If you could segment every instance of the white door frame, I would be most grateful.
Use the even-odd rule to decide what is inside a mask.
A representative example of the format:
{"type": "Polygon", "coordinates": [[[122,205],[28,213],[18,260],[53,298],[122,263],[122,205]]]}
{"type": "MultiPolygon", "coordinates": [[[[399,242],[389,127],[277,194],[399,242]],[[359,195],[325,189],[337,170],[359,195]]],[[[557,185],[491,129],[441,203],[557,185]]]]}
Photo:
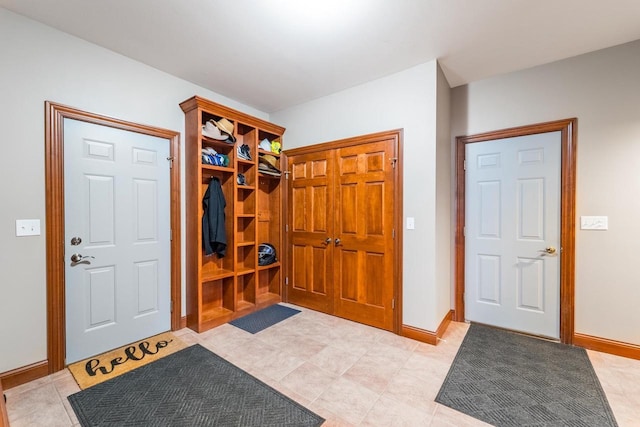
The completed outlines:
{"type": "Polygon", "coordinates": [[[577,118],[568,119],[500,130],[468,136],[460,136],[456,138],[456,226],[455,249],[455,321],[465,321],[464,297],[465,289],[465,238],[464,234],[465,220],[465,151],[466,144],[557,131],[561,131],[561,193],[560,207],[561,211],[560,240],[561,244],[560,265],[560,341],[566,344],[572,344],[574,332],[574,305],[575,293],[574,289],[575,259],[575,218],[577,118]]]}
{"type": "Polygon", "coordinates": [[[181,297],[180,196],[180,133],[173,131],[134,123],[83,111],[52,102],[45,101],[45,164],[47,279],[47,369],[50,374],[65,368],[65,311],[64,208],[64,119],[73,119],[90,123],[153,136],[169,140],[171,157],[173,161],[170,176],[170,222],[172,231],[171,250],[171,299],[173,308],[171,314],[171,329],[175,330],[181,328],[181,297]]]}

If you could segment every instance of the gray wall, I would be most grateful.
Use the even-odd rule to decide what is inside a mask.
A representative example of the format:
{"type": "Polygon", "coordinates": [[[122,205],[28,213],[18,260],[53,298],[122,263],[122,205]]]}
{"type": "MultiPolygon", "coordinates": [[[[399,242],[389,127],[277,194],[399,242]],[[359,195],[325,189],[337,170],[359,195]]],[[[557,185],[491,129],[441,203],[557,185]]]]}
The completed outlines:
{"type": "Polygon", "coordinates": [[[283,141],[287,149],[376,132],[400,128],[404,129],[404,175],[403,216],[415,218],[415,230],[403,230],[403,324],[434,332],[450,308],[449,301],[450,287],[448,249],[445,250],[445,260],[436,251],[436,238],[448,238],[450,207],[448,181],[438,186],[436,177],[437,173],[449,174],[448,84],[439,75],[439,68],[435,60],[392,75],[294,107],[272,114],[271,120],[288,128],[283,141]],[[436,120],[437,112],[443,112],[447,119],[436,120]],[[442,164],[436,164],[437,150],[441,156],[442,164]],[[439,234],[439,219],[445,232],[439,234]],[[439,211],[439,202],[446,207],[439,211]],[[445,265],[436,265],[441,260],[445,265]]]}
{"type": "Polygon", "coordinates": [[[604,215],[609,217],[609,231],[576,230],[575,332],[640,345],[640,310],[636,309],[640,298],[640,276],[635,269],[640,253],[640,119],[640,40],[615,47],[522,71],[496,77],[455,88],[452,92],[452,136],[465,135],[523,125],[574,117],[578,117],[577,174],[577,215],[604,215]]]}
{"type": "Polygon", "coordinates": [[[435,166],[436,176],[436,218],[435,229],[436,247],[435,251],[436,263],[436,292],[434,296],[437,301],[438,314],[443,315],[443,307],[450,307],[450,293],[453,274],[455,222],[452,218],[453,206],[454,201],[452,196],[455,192],[453,175],[456,168],[452,168],[453,163],[450,128],[451,90],[442,70],[438,66],[437,81],[437,95],[436,162],[435,166]]]}
{"type": "Polygon", "coordinates": [[[0,213],[0,348],[0,373],[47,359],[46,320],[45,203],[44,166],[44,101],[48,100],[84,110],[125,120],[175,130],[184,135],[184,115],[178,104],[196,94],[268,120],[266,114],[152,68],[20,16],[0,8],[0,128],[2,132],[2,165],[0,169],[0,194],[2,198],[0,213]],[[42,230],[41,236],[15,237],[15,219],[41,219],[42,230]]]}

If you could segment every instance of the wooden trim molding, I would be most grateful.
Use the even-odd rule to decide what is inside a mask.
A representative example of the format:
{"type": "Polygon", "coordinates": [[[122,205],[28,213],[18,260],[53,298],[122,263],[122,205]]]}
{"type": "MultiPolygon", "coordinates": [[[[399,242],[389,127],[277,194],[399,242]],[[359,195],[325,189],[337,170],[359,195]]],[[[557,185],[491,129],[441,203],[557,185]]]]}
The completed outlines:
{"type": "Polygon", "coordinates": [[[0,427],[9,427],[8,413],[7,412],[4,399],[3,397],[4,395],[4,391],[2,386],[2,382],[0,380],[0,427]]]}
{"type": "Polygon", "coordinates": [[[456,138],[456,189],[455,272],[455,321],[465,321],[464,297],[465,287],[465,240],[464,236],[465,216],[465,175],[464,168],[466,144],[475,143],[498,139],[557,131],[561,132],[561,231],[560,240],[561,244],[560,265],[560,341],[571,345],[574,337],[575,271],[575,226],[577,125],[577,118],[562,120],[506,129],[469,136],[460,136],[456,138]]]}
{"type": "Polygon", "coordinates": [[[71,119],[167,139],[170,145],[170,155],[173,159],[170,175],[170,222],[172,231],[171,250],[171,297],[174,309],[171,315],[171,326],[173,330],[181,328],[181,277],[180,170],[180,132],[129,122],[80,110],[52,102],[45,101],[45,177],[46,199],[46,252],[47,304],[48,374],[65,368],[65,288],[64,263],[64,119],[71,119]]]}
{"type": "Polygon", "coordinates": [[[622,342],[578,333],[575,333],[573,337],[573,344],[584,348],[628,358],[640,360],[640,345],[622,342]]]}
{"type": "Polygon", "coordinates": [[[9,389],[45,376],[49,375],[49,368],[47,360],[35,363],[0,374],[0,382],[4,389],[9,389]]]}
{"type": "Polygon", "coordinates": [[[397,167],[395,187],[396,193],[396,197],[394,211],[394,219],[395,217],[394,229],[396,232],[396,240],[394,268],[395,272],[396,288],[395,290],[396,298],[395,322],[394,333],[400,334],[403,316],[403,244],[404,240],[403,231],[403,208],[404,204],[403,197],[404,193],[403,170],[404,161],[403,154],[404,150],[403,146],[404,136],[404,129],[395,130],[398,135],[395,155],[397,159],[397,167]]]}
{"type": "Polygon", "coordinates": [[[411,326],[406,325],[402,325],[402,330],[400,334],[405,337],[433,345],[437,345],[453,319],[454,314],[454,310],[450,310],[443,319],[435,332],[425,330],[411,326]]]}

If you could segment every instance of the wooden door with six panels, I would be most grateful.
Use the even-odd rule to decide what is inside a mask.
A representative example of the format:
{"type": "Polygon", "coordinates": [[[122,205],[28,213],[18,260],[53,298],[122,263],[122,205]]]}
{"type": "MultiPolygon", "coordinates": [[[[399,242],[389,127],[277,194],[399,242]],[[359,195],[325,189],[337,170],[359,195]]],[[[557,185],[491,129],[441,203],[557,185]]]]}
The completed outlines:
{"type": "Polygon", "coordinates": [[[396,291],[395,238],[394,228],[396,211],[396,165],[399,134],[391,132],[371,135],[287,151],[289,176],[288,189],[288,234],[290,245],[287,281],[287,300],[292,303],[387,330],[395,330],[394,301],[396,291]]]}

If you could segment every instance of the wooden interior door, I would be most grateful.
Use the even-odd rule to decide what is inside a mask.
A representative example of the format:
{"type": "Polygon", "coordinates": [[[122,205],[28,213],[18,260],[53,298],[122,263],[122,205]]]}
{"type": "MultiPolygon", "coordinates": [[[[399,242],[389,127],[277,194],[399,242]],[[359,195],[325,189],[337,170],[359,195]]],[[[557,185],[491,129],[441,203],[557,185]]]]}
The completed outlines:
{"type": "Polygon", "coordinates": [[[395,197],[394,186],[395,140],[390,139],[337,149],[335,157],[336,169],[335,179],[334,242],[334,282],[336,289],[334,300],[334,311],[336,315],[369,325],[393,331],[393,270],[394,238],[393,233],[395,197]]]}
{"type": "Polygon", "coordinates": [[[291,240],[287,295],[288,302],[327,313],[333,313],[333,264],[332,260],[333,240],[333,151],[322,151],[288,157],[288,169],[290,176],[288,213],[291,240]]]}
{"type": "Polygon", "coordinates": [[[395,330],[394,297],[399,280],[394,273],[396,266],[396,243],[394,239],[394,225],[401,216],[396,199],[396,176],[398,171],[394,169],[399,149],[399,133],[393,131],[287,151],[289,176],[288,191],[288,238],[289,244],[287,301],[299,305],[369,325],[389,330],[395,330]]]}

